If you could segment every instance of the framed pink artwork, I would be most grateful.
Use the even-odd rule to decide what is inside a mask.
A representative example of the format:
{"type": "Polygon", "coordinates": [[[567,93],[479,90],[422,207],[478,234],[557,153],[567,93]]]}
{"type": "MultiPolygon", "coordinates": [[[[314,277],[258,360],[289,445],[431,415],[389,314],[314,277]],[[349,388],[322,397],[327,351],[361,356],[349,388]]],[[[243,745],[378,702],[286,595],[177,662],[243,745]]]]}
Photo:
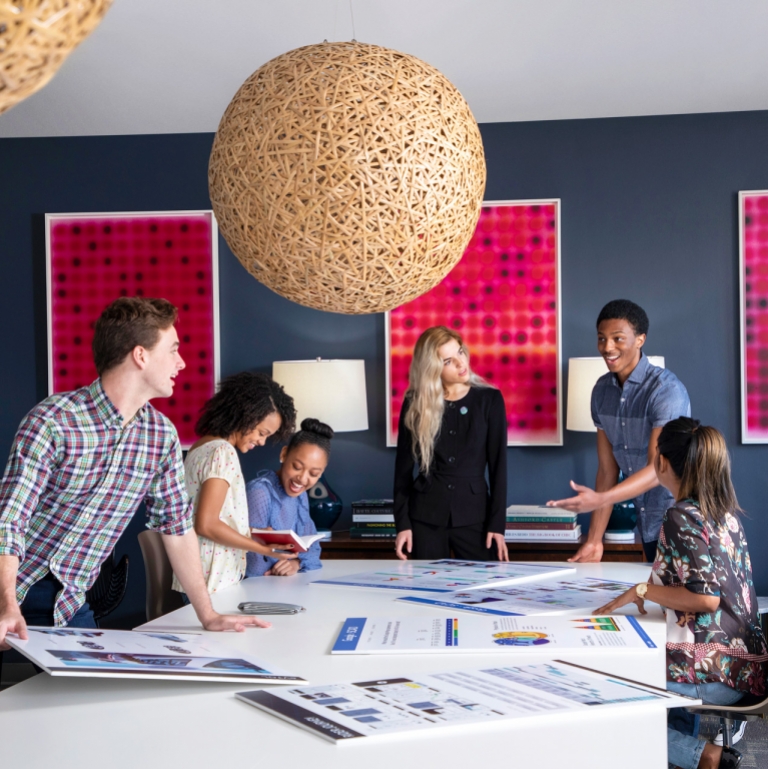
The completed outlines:
{"type": "Polygon", "coordinates": [[[412,351],[420,334],[430,326],[445,325],[461,333],[470,353],[472,370],[500,389],[505,399],[508,424],[508,446],[555,446],[563,443],[561,394],[560,199],[485,202],[475,232],[461,260],[438,286],[419,298],[387,313],[386,332],[387,374],[387,446],[396,446],[399,416],[407,387],[412,351]]]}
{"type": "Polygon", "coordinates": [[[743,191],[739,193],[740,294],[742,443],[768,443],[768,190],[760,191],[743,191]]]}
{"type": "Polygon", "coordinates": [[[214,394],[219,375],[219,337],[217,225],[212,211],[46,214],[48,355],[48,380],[50,393],[73,390],[89,384],[97,375],[92,359],[91,346],[94,323],[104,308],[119,296],[164,297],[180,309],[176,327],[181,341],[180,352],[187,365],[177,379],[173,397],[153,401],[153,405],[171,419],[178,431],[182,447],[187,448],[195,442],[194,426],[203,403],[214,394]]]}

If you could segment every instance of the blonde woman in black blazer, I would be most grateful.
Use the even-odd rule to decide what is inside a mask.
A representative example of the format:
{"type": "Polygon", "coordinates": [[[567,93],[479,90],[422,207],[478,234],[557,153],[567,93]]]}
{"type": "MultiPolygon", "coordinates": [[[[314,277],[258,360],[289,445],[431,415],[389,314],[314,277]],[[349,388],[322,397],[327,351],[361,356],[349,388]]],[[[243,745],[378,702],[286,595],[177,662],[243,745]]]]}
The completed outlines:
{"type": "Polygon", "coordinates": [[[400,418],[394,484],[394,507],[397,536],[395,548],[398,558],[432,559],[453,557],[475,560],[509,560],[504,540],[506,495],[506,454],[507,430],[504,400],[500,392],[471,371],[468,353],[460,335],[443,325],[425,330],[417,342],[410,370],[410,381],[400,418]],[[490,486],[486,482],[486,468],[490,486]]]}

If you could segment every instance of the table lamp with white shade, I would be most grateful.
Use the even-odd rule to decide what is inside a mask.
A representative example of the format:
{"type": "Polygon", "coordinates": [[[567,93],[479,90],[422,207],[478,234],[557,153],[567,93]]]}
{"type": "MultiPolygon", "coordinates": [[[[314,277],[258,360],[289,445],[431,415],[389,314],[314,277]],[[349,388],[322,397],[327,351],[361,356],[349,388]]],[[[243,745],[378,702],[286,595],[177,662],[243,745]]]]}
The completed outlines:
{"type": "MultiPolygon", "coordinates": [[[[598,379],[608,371],[605,361],[602,357],[580,357],[569,359],[568,376],[567,420],[566,427],[570,431],[589,432],[598,432],[592,420],[591,409],[591,393],[598,379]]],[[[606,541],[621,541],[634,540],[634,531],[637,515],[633,501],[619,502],[614,507],[605,534],[606,541]]],[[[664,356],[646,356],[650,364],[662,368],[666,367],[664,356]]]]}
{"type": "MultiPolygon", "coordinates": [[[[594,386],[599,378],[609,372],[603,357],[577,357],[569,359],[568,376],[567,420],[566,428],[571,431],[590,432],[597,432],[592,420],[591,411],[591,396],[594,386]]],[[[665,360],[663,356],[646,356],[650,364],[661,368],[665,368],[665,360]]]]}
{"type": "MultiPolygon", "coordinates": [[[[368,430],[368,419],[364,360],[317,359],[313,360],[274,361],[272,376],[293,399],[297,412],[297,430],[304,418],[315,418],[329,425],[335,433],[368,430]]],[[[329,530],[342,512],[342,501],[323,476],[308,492],[311,516],[318,530],[329,530]]]]}

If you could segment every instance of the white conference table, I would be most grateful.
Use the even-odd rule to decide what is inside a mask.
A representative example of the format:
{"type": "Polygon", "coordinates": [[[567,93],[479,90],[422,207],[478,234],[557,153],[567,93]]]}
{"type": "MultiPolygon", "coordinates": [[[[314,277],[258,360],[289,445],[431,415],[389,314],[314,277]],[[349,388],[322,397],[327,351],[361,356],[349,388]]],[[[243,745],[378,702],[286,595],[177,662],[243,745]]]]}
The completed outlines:
{"type": "MultiPolygon", "coordinates": [[[[666,711],[657,705],[642,705],[546,718],[542,717],[407,736],[369,745],[352,744],[336,746],[235,699],[234,692],[256,687],[240,684],[136,680],[57,678],[43,673],[0,693],[0,758],[6,767],[73,769],[100,764],[115,769],[143,767],[226,767],[300,765],[339,769],[430,768],[441,766],[471,766],[481,761],[544,769],[620,767],[624,769],[664,769],[666,765],[666,711]]],[[[272,617],[273,627],[222,636],[227,645],[320,684],[475,668],[489,664],[548,659],[540,654],[504,654],[332,656],[328,653],[344,619],[354,616],[404,616],[422,614],[447,616],[446,610],[394,602],[390,591],[308,584],[315,579],[376,569],[382,561],[337,561],[327,561],[322,570],[287,578],[256,578],[212,596],[217,611],[237,613],[238,602],[258,599],[299,603],[307,608],[301,615],[272,617]]],[[[665,686],[665,628],[660,608],[648,603],[649,614],[641,620],[659,651],[612,653],[586,652],[560,653],[560,658],[661,687],[665,686]]],[[[577,565],[578,574],[634,582],[648,579],[648,564],[604,563],[577,565]]],[[[186,607],[143,626],[181,631],[201,631],[191,607],[186,607]]],[[[622,611],[636,612],[634,605],[622,611]]]]}

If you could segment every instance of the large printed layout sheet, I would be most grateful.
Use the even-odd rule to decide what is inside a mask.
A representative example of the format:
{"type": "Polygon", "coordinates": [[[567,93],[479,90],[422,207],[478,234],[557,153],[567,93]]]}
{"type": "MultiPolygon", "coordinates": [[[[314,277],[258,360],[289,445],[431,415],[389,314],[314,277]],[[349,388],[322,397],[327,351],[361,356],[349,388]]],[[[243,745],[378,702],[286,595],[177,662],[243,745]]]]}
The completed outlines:
{"type": "Polygon", "coordinates": [[[325,580],[316,580],[312,584],[385,589],[401,591],[420,591],[438,593],[450,593],[457,590],[475,590],[483,587],[505,585],[544,578],[558,577],[576,572],[573,567],[560,566],[554,567],[531,563],[489,562],[477,562],[452,559],[444,559],[425,563],[407,561],[388,564],[381,569],[325,580]]]}
{"type": "Polygon", "coordinates": [[[700,702],[635,682],[557,660],[516,666],[491,666],[481,669],[420,676],[416,678],[400,677],[354,683],[294,687],[273,692],[263,691],[239,692],[237,698],[338,744],[369,738],[416,733],[442,727],[452,727],[538,716],[553,716],[553,729],[557,729],[557,718],[568,712],[598,711],[604,706],[625,706],[654,703],[666,708],[692,706],[700,702]]]}
{"type": "Polygon", "coordinates": [[[558,653],[574,650],[596,650],[602,652],[617,650],[653,650],[657,648],[634,616],[525,617],[465,616],[459,617],[347,618],[332,648],[331,654],[382,654],[503,652],[538,651],[558,653]]]}
{"type": "Polygon", "coordinates": [[[301,677],[289,674],[225,646],[205,634],[187,634],[159,631],[130,631],[41,627],[29,626],[29,640],[25,641],[9,635],[6,639],[9,644],[53,676],[140,678],[178,680],[247,682],[290,685],[307,681],[301,677]]]}
{"type": "Polygon", "coordinates": [[[583,578],[570,580],[557,580],[531,584],[468,591],[462,590],[433,599],[415,596],[400,597],[396,600],[443,608],[453,611],[459,610],[501,616],[540,615],[559,614],[572,611],[591,612],[606,604],[635,584],[597,578],[583,578]]]}

